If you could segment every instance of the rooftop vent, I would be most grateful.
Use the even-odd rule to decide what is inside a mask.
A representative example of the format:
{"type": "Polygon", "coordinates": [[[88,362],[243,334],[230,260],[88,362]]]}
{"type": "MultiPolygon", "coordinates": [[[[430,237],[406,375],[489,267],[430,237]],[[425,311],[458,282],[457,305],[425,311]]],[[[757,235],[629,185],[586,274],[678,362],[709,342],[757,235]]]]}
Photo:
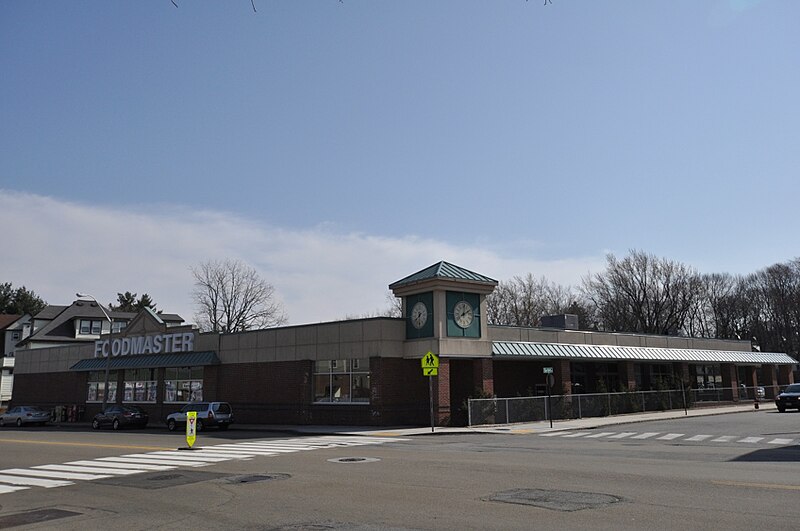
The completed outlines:
{"type": "Polygon", "coordinates": [[[574,314],[563,314],[559,315],[542,316],[540,322],[540,327],[555,328],[569,330],[578,330],[579,328],[578,316],[574,314]]]}

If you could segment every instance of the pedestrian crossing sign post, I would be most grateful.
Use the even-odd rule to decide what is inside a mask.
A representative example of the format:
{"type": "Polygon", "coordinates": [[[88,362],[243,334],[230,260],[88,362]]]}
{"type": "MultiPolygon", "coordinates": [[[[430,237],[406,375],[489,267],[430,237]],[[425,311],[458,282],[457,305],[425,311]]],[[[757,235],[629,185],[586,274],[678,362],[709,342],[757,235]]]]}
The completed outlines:
{"type": "Polygon", "coordinates": [[[426,355],[421,358],[421,365],[423,372],[423,376],[438,376],[439,359],[436,355],[429,351],[426,355]]]}
{"type": "Polygon", "coordinates": [[[429,377],[429,395],[430,407],[431,429],[432,433],[434,430],[434,416],[433,393],[433,377],[438,375],[439,361],[439,357],[429,350],[421,359],[421,365],[423,373],[423,376],[429,377]]]}
{"type": "Polygon", "coordinates": [[[187,412],[186,427],[186,440],[188,445],[191,450],[196,440],[197,424],[197,411],[191,411],[187,412]]]}

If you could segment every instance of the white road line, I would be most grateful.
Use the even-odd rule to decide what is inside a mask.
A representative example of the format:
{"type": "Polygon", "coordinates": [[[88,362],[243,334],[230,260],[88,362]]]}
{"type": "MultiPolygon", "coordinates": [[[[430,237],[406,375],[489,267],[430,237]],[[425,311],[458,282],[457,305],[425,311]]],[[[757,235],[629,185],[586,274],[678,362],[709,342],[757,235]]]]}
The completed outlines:
{"type": "Polygon", "coordinates": [[[777,438],[767,443],[769,444],[784,445],[788,445],[792,444],[794,440],[793,439],[781,438],[777,438]]]}
{"type": "Polygon", "coordinates": [[[137,463],[132,463],[125,461],[113,461],[114,458],[103,458],[107,461],[93,460],[86,460],[67,462],[66,465],[80,465],[94,467],[105,467],[117,469],[121,469],[140,470],[144,472],[153,471],[158,471],[171,470],[177,468],[174,466],[165,466],[141,464],[137,463]]]}
{"type": "Polygon", "coordinates": [[[16,485],[37,486],[47,488],[60,487],[75,484],[71,481],[60,481],[27,477],[23,477],[4,474],[0,474],[0,482],[4,483],[8,483],[12,485],[16,485]]]}
{"type": "Polygon", "coordinates": [[[736,442],[743,443],[756,443],[764,439],[764,437],[748,437],[741,439],[736,442]]]}
{"type": "Polygon", "coordinates": [[[286,448],[266,446],[247,446],[246,448],[242,448],[243,451],[262,452],[285,453],[294,453],[300,450],[295,449],[286,448]]]}
{"type": "Polygon", "coordinates": [[[640,440],[647,439],[659,434],[661,432],[647,432],[632,437],[630,438],[640,440]]]}
{"type": "Polygon", "coordinates": [[[107,474],[118,475],[130,475],[144,472],[141,470],[129,470],[86,466],[64,465],[41,465],[32,467],[35,469],[85,473],[107,474]]]}
{"type": "Polygon", "coordinates": [[[684,436],[684,434],[680,433],[670,433],[663,436],[657,438],[657,440],[673,440],[684,436]]]}
{"type": "Polygon", "coordinates": [[[710,442],[729,442],[733,441],[736,437],[737,436],[721,436],[719,437],[714,439],[710,442]]]}
{"type": "Polygon", "coordinates": [[[328,445],[304,446],[293,445],[275,444],[251,443],[242,443],[238,444],[220,445],[220,447],[257,448],[255,449],[271,448],[298,451],[322,449],[332,447],[328,445]]]}
{"type": "Polygon", "coordinates": [[[624,432],[608,437],[610,439],[620,439],[635,435],[636,432],[624,432]]]}
{"type": "Polygon", "coordinates": [[[0,485],[0,494],[11,492],[28,489],[30,487],[14,486],[10,486],[0,485]]]}
{"type": "Polygon", "coordinates": [[[111,475],[84,474],[78,473],[62,472],[28,469],[6,469],[4,470],[0,470],[0,474],[9,474],[25,476],[30,476],[44,478],[50,478],[59,480],[63,479],[70,480],[89,480],[104,479],[112,477],[111,475]]]}
{"type": "Polygon", "coordinates": [[[204,462],[208,463],[215,462],[221,462],[230,460],[229,458],[223,457],[201,457],[197,455],[191,455],[195,452],[190,453],[189,451],[160,451],[158,452],[152,452],[145,454],[137,454],[142,457],[157,458],[162,457],[165,459],[169,459],[178,461],[195,462],[204,462]]]}
{"type": "Polygon", "coordinates": [[[600,438],[615,434],[617,432],[602,432],[598,433],[595,433],[591,435],[589,435],[585,438],[600,438]]]}
{"type": "Polygon", "coordinates": [[[209,458],[225,460],[251,458],[255,455],[251,453],[249,454],[219,451],[213,451],[209,449],[205,450],[195,450],[182,452],[182,454],[186,454],[193,458],[203,458],[201,459],[209,458]]]}
{"type": "Polygon", "coordinates": [[[579,431],[581,432],[576,432],[568,434],[569,435],[564,435],[564,438],[575,438],[584,436],[591,433],[593,433],[589,431],[579,431]]]}
{"type": "Polygon", "coordinates": [[[539,436],[546,437],[562,436],[572,432],[549,432],[547,433],[542,433],[538,434],[539,436]]]}
{"type": "Polygon", "coordinates": [[[213,464],[213,462],[219,462],[214,460],[202,461],[183,459],[172,459],[166,456],[152,456],[148,454],[130,454],[121,456],[121,457],[132,462],[148,464],[174,465],[181,466],[207,466],[213,464]]]}
{"type": "Polygon", "coordinates": [[[702,434],[686,438],[685,441],[698,442],[703,441],[712,437],[714,436],[712,435],[708,435],[702,434]]]}

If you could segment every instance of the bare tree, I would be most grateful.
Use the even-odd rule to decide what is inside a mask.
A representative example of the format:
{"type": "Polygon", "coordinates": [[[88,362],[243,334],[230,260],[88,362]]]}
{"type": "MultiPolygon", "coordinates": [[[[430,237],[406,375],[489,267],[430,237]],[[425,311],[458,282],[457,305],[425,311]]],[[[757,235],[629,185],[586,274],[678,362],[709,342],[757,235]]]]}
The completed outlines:
{"type": "Polygon", "coordinates": [[[606,330],[611,331],[646,333],[666,335],[677,335],[683,332],[687,319],[699,296],[701,287],[699,276],[694,270],[680,263],[666,259],[661,259],[641,251],[633,250],[627,258],[619,260],[612,254],[608,254],[606,271],[584,279],[583,290],[586,297],[594,304],[598,317],[606,330]]]}
{"type": "MultiPolygon", "coordinates": [[[[571,313],[581,307],[572,289],[552,282],[543,277],[538,278],[529,273],[523,277],[517,276],[508,281],[500,282],[492,294],[487,297],[488,322],[492,324],[527,327],[538,326],[543,315],[567,313],[571,313]]],[[[581,309],[581,318],[586,317],[586,312],[581,309]]]]}
{"type": "Polygon", "coordinates": [[[197,323],[201,330],[228,333],[262,328],[284,324],[287,320],[281,303],[276,300],[274,287],[259,276],[256,270],[239,260],[228,259],[221,261],[206,261],[191,270],[195,280],[195,286],[192,295],[198,310],[196,316],[197,323]]]}

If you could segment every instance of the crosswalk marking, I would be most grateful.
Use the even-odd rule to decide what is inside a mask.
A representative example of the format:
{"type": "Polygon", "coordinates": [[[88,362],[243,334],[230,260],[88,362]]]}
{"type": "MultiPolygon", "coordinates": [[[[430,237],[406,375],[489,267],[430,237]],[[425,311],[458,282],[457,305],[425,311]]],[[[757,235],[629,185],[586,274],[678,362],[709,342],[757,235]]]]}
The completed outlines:
{"type": "Polygon", "coordinates": [[[120,457],[98,458],[98,460],[111,461],[116,462],[123,458],[125,462],[140,464],[147,464],[165,466],[192,466],[197,467],[210,465],[211,463],[200,461],[171,460],[162,456],[155,456],[152,458],[148,458],[146,454],[129,454],[120,457]]]}
{"type": "Polygon", "coordinates": [[[78,460],[59,464],[34,465],[29,468],[16,468],[0,470],[0,495],[36,487],[50,488],[73,485],[75,481],[103,479],[159,471],[170,470],[180,467],[200,467],[233,460],[248,460],[257,457],[275,457],[285,454],[313,450],[384,444],[388,442],[405,441],[409,439],[384,437],[364,437],[355,436],[326,436],[231,443],[201,447],[191,450],[163,450],[146,453],[78,460]]]}
{"type": "Polygon", "coordinates": [[[615,434],[617,432],[601,432],[595,434],[589,435],[585,438],[600,438],[615,434]]]}
{"type": "Polygon", "coordinates": [[[635,434],[635,432],[623,432],[607,437],[610,439],[619,439],[626,438],[630,436],[635,434]]]}
{"type": "Polygon", "coordinates": [[[122,460],[116,461],[111,461],[111,459],[118,459],[116,458],[99,458],[95,460],[83,460],[67,462],[66,465],[79,465],[97,467],[106,467],[114,469],[121,469],[140,470],[143,472],[171,470],[177,467],[175,466],[165,466],[134,463],[122,460]],[[102,461],[99,459],[110,459],[107,461],[102,461]]]}
{"type": "Polygon", "coordinates": [[[764,437],[747,437],[737,441],[740,443],[756,443],[764,439],[764,437]]]}
{"type": "Polygon", "coordinates": [[[590,430],[570,431],[562,431],[539,433],[538,436],[547,437],[577,438],[590,439],[619,439],[644,440],[648,439],[670,441],[681,439],[686,442],[702,442],[707,441],[717,443],[730,443],[735,441],[739,443],[752,444],[763,442],[767,444],[788,446],[800,443],[796,438],[776,438],[766,441],[766,437],[758,436],[745,437],[728,435],[717,436],[708,434],[700,434],[689,436],[682,433],[667,433],[661,436],[659,432],[646,432],[642,433],[630,432],[594,432],[590,430]]]}
{"type": "Polygon", "coordinates": [[[10,486],[0,485],[0,494],[5,493],[28,489],[30,487],[14,486],[10,486]]]}
{"type": "Polygon", "coordinates": [[[734,436],[721,436],[712,440],[712,442],[729,442],[733,441],[736,437],[734,436]]]}
{"type": "Polygon", "coordinates": [[[691,437],[686,438],[685,440],[688,441],[696,442],[703,441],[712,437],[713,437],[713,435],[709,435],[701,434],[700,435],[696,435],[691,437]]]}
{"type": "Polygon", "coordinates": [[[582,431],[580,432],[575,432],[564,436],[564,438],[574,438],[581,437],[587,435],[591,433],[590,431],[582,431]]]}
{"type": "Polygon", "coordinates": [[[72,480],[89,480],[104,479],[112,477],[111,475],[103,475],[83,473],[63,472],[29,469],[7,469],[0,471],[0,473],[25,476],[29,476],[54,479],[59,480],[63,479],[72,480]]]}
{"type": "Polygon", "coordinates": [[[28,477],[11,475],[0,473],[0,482],[14,485],[37,486],[47,488],[59,487],[74,484],[70,481],[62,481],[28,477]]]}
{"type": "Polygon", "coordinates": [[[130,475],[145,472],[141,470],[128,470],[99,467],[87,466],[63,465],[40,465],[32,467],[34,469],[49,470],[56,471],[77,472],[118,475],[130,475]]]}

